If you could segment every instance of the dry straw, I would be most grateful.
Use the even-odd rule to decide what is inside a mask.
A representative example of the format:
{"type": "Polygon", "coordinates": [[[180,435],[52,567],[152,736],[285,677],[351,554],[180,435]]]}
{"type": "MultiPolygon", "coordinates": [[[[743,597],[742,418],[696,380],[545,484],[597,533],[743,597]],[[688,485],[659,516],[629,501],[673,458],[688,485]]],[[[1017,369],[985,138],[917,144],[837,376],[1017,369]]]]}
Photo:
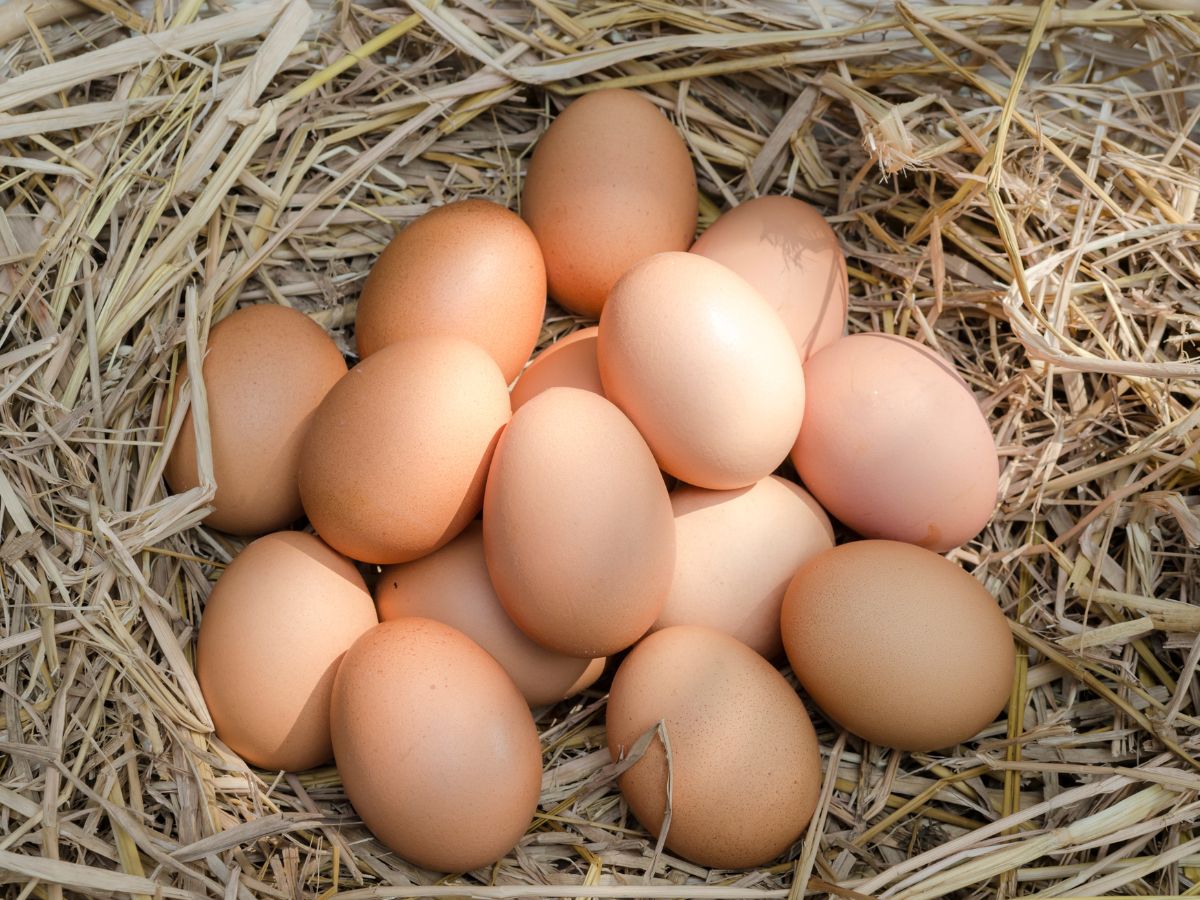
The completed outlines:
{"type": "MultiPolygon", "coordinates": [[[[403,897],[790,898],[1200,895],[1200,550],[1200,259],[1195,212],[1200,194],[1200,23],[1192,3],[1161,11],[1124,0],[992,6],[928,2],[579,0],[410,0],[399,7],[374,3],[10,0],[0,8],[0,875],[10,897],[403,897]],[[913,335],[951,359],[982,399],[1003,457],[1002,500],[992,525],[954,556],[992,589],[1012,621],[1020,657],[1008,718],[952,753],[898,754],[845,737],[817,716],[827,764],[818,818],[788,859],[754,872],[711,872],[661,852],[624,811],[603,741],[603,695],[542,712],[546,768],[541,813],[514,853],[494,867],[449,880],[414,869],[374,842],[352,815],[332,768],[290,776],[250,770],[215,740],[191,667],[195,629],[209,587],[238,544],[199,526],[212,484],[169,498],[160,485],[164,454],[183,418],[165,407],[180,364],[199,360],[209,326],[240,302],[294,305],[333,330],[345,349],[362,275],[394,230],[432,206],[468,195],[516,205],[523,163],[537,136],[568,97],[606,85],[638,86],[679,124],[698,165],[705,223],[727,204],[763,193],[792,192],[819,205],[834,221],[851,260],[852,327],[913,335]]],[[[574,327],[570,317],[551,315],[544,342],[574,327]]],[[[189,402],[204,410],[203,386],[194,383],[189,402]]]]}

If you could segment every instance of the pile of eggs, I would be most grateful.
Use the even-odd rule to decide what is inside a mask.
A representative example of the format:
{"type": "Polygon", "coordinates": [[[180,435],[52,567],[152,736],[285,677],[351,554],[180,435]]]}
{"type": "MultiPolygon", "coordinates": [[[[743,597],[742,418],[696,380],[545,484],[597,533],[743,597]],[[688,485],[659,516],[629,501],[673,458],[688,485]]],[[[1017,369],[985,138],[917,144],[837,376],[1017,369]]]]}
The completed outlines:
{"type": "MultiPolygon", "coordinates": [[[[688,152],[677,131],[651,102],[630,91],[602,90],[571,103],[537,142],[523,187],[521,216],[485,200],[449,203],[412,222],[381,254],[361,291],[355,333],[360,361],[350,370],[327,333],[299,312],[272,305],[239,309],[211,329],[201,391],[181,376],[176,396],[206,397],[216,490],[208,525],[237,535],[257,535],[218,578],[200,622],[196,670],[218,737],[252,765],[296,772],[335,759],[349,800],[374,835],[413,864],[444,872],[470,871],[503,857],[531,824],[541,791],[541,748],[531,709],[568,698],[594,683],[612,660],[606,732],[627,806],[647,830],[660,834],[671,789],[667,847],[700,865],[731,868],[761,865],[788,849],[811,819],[822,780],[818,740],[801,698],[775,665],[784,657],[822,714],[863,739],[899,749],[930,750],[966,741],[994,719],[1008,698],[1015,654],[1005,619],[981,583],[939,554],[973,537],[992,515],[999,471],[991,432],[968,386],[939,355],[903,337],[868,332],[847,337],[846,262],[831,228],[809,205],[786,197],[759,197],[723,215],[694,243],[699,196],[688,152]],[[549,346],[526,367],[543,323],[547,293],[566,309],[599,321],[549,346]],[[827,512],[863,538],[837,545],[827,512]],[[775,473],[790,458],[805,488],[775,473]],[[287,530],[304,515],[315,532],[287,530]]],[[[192,412],[180,424],[165,475],[176,492],[200,483],[192,412]]]]}

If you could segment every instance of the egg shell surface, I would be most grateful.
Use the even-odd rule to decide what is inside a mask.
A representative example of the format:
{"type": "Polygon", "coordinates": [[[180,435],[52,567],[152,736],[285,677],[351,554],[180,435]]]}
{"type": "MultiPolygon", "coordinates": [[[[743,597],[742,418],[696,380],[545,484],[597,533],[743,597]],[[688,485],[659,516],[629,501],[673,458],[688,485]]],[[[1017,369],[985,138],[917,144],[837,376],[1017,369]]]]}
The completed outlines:
{"type": "MultiPolygon", "coordinates": [[[[821,785],[820,752],[816,734],[801,700],[780,673],[759,655],[729,635],[701,626],[674,626],[648,636],[627,655],[614,676],[607,709],[606,732],[613,761],[625,757],[639,739],[663,720],[671,749],[671,818],[665,845],[680,856],[705,867],[742,868],[766,864],[788,849],[801,835],[813,813],[821,785]]],[[[639,822],[656,837],[662,828],[666,801],[667,762],[661,739],[654,737],[642,758],[619,777],[620,791],[639,822]]]]}
{"type": "Polygon", "coordinates": [[[379,840],[414,865],[441,872],[464,872],[492,864],[511,850],[527,829],[538,804],[541,782],[541,752],[537,731],[524,698],[495,659],[466,636],[448,625],[419,617],[406,617],[379,624],[364,634],[347,652],[335,683],[331,707],[334,752],[346,794],[364,823],[379,840]]]}
{"type": "Polygon", "coordinates": [[[819,707],[847,730],[877,744],[903,750],[924,751],[951,747],[976,735],[1006,707],[1012,686],[1015,661],[1011,631],[996,601],[977,580],[954,563],[930,551],[904,542],[868,540],[849,543],[819,554],[801,566],[786,593],[781,618],[784,645],[795,675],[819,707]]]}
{"type": "Polygon", "coordinates": [[[769,660],[783,652],[779,628],[783,594],[799,566],[810,557],[835,545],[831,522],[814,499],[800,487],[778,476],[769,476],[749,487],[719,492],[683,485],[671,493],[676,529],[676,557],[671,589],[653,630],[678,625],[706,625],[733,636],[769,660]]]}
{"type": "Polygon", "coordinates": [[[804,423],[790,456],[805,486],[829,513],[864,537],[906,541],[942,553],[974,537],[987,523],[997,503],[999,467],[993,435],[974,395],[950,363],[917,342],[900,336],[862,332],[836,342],[812,357],[804,367],[808,397],[804,423]]]}
{"type": "Polygon", "coordinates": [[[376,587],[376,604],[381,622],[410,615],[428,618],[455,627],[488,651],[504,668],[531,706],[555,703],[590,686],[603,671],[605,660],[571,657],[546,649],[532,640],[513,623],[495,593],[486,567],[481,523],[475,521],[450,543],[422,559],[384,568],[376,587]]]}
{"type": "Polygon", "coordinates": [[[627,272],[613,289],[599,325],[597,355],[605,395],[626,413],[646,439],[662,469],[689,484],[716,490],[743,488],[769,475],[787,456],[801,427],[805,404],[805,381],[798,352],[780,317],[746,281],[719,263],[693,253],[662,253],[646,259],[627,272]]]}
{"type": "Polygon", "coordinates": [[[480,347],[460,337],[420,337],[392,343],[356,365],[319,406],[301,451],[300,488],[305,510],[318,534],[335,548],[360,561],[382,564],[410,561],[430,553],[460,533],[481,508],[485,477],[499,433],[511,416],[506,383],[496,363],[480,347]]]}
{"type": "Polygon", "coordinates": [[[524,371],[511,390],[510,398],[514,412],[528,400],[550,387],[575,387],[604,396],[596,355],[598,326],[591,326],[573,332],[543,350],[524,371]]]}
{"type": "MultiPolygon", "coordinates": [[[[301,443],[311,418],[330,389],[347,373],[346,363],[334,342],[320,326],[296,310],[268,303],[239,309],[212,327],[202,368],[206,394],[216,490],[206,525],[236,535],[257,535],[287,527],[302,515],[298,476],[301,443]]],[[[163,471],[170,489],[176,494],[200,485],[193,411],[189,408],[163,471]]],[[[187,374],[186,362],[179,372],[174,398],[178,403],[187,374]]]]}
{"type": "Polygon", "coordinates": [[[608,656],[633,644],[653,624],[667,595],[674,561],[674,526],[668,492],[648,447],[630,421],[606,399],[582,389],[556,387],[539,394],[519,409],[499,441],[489,475],[484,503],[483,536],[487,566],[496,592],[512,620],[535,641],[560,653],[589,658],[608,656]]]}
{"type": "Polygon", "coordinates": [[[691,251],[720,262],[747,280],[782,317],[803,360],[844,335],[848,312],[848,278],[845,255],[833,230],[815,207],[793,197],[765,196],[746,201],[719,216],[692,246],[691,251]]]}
{"type": "Polygon", "coordinates": [[[218,579],[205,606],[199,630],[196,665],[198,680],[219,738],[247,762],[271,770],[301,771],[326,762],[332,757],[329,707],[335,676],[342,655],[358,637],[377,623],[375,610],[363,579],[351,562],[308,533],[288,531],[266,535],[244,547],[218,579]]]}
{"type": "Polygon", "coordinates": [[[698,213],[698,194],[689,151],[673,125],[655,105],[633,90],[596,90],[573,101],[556,117],[534,147],[522,189],[521,211],[543,250],[550,295],[566,309],[597,319],[613,284],[635,262],[660,251],[688,249],[694,237],[698,213]]]}
{"type": "Polygon", "coordinates": [[[507,384],[519,374],[537,341],[546,304],[546,276],[540,248],[531,230],[518,215],[488,200],[470,199],[439,206],[412,222],[390,242],[373,266],[359,298],[355,323],[357,350],[363,359],[389,343],[411,336],[446,335],[462,337],[479,344],[498,363],[507,384]]]}

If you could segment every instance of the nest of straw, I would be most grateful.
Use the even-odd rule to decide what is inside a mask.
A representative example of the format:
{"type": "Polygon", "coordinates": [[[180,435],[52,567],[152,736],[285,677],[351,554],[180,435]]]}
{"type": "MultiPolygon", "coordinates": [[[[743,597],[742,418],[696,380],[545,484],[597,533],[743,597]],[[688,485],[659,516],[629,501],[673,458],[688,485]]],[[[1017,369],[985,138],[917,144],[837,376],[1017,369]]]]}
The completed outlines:
{"type": "MultiPolygon", "coordinates": [[[[1200,334],[1198,18],[1110,2],[999,6],[714,0],[693,6],[655,0],[410,0],[399,8],[379,3],[9,0],[0,15],[0,880],[14,897],[644,897],[679,898],[1095,896],[1200,893],[1200,604],[1200,334]],[[951,359],[982,398],[1002,455],[1001,502],[993,523],[953,557],[985,582],[1010,617],[1020,653],[1009,716],[951,754],[890,752],[846,736],[816,715],[827,768],[818,812],[803,842],[775,866],[748,872],[707,871],[655,850],[618,798],[603,739],[603,690],[540,713],[546,768],[540,813],[515,851],[493,868],[447,879],[412,868],[377,844],[354,817],[332,768],[292,776],[251,770],[216,740],[190,665],[196,628],[210,585],[240,545],[199,525],[211,487],[167,497],[160,474],[178,425],[158,425],[182,361],[200,359],[209,326],[239,303],[278,302],[311,314],[349,351],[358,289],[374,257],[399,227],[438,203],[481,195],[515,207],[528,149],[567,98],[606,84],[639,87],[677,122],[697,163],[705,225],[724,207],[760,193],[790,192],[822,207],[841,236],[850,260],[852,327],[912,335],[951,359]]],[[[550,313],[543,342],[575,326],[570,316],[550,313]]]]}

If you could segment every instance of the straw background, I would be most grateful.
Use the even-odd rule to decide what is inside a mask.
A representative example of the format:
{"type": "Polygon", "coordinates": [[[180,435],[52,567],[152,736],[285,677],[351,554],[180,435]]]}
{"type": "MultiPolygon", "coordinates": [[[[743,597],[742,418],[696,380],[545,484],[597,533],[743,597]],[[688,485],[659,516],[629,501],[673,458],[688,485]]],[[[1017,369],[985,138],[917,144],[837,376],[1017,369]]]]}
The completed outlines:
{"type": "MultiPolygon", "coordinates": [[[[0,886],[7,897],[219,898],[513,896],[774,898],[816,896],[901,898],[1200,894],[1200,491],[1200,256],[1195,212],[1200,194],[1200,22],[1194,2],[1157,12],[1107,0],[1019,5],[716,0],[682,6],[662,0],[409,0],[405,3],[10,0],[0,6],[0,886]],[[662,854],[624,811],[603,742],[603,693],[543,712],[545,776],[541,814],[513,854],[493,868],[449,879],[415,870],[377,844],[353,817],[332,767],[295,776],[251,771],[215,739],[189,662],[205,595],[239,544],[200,526],[210,488],[166,497],[160,473],[182,411],[159,427],[180,363],[200,360],[209,326],[239,303],[274,302],[305,310],[350,351],[355,299],[371,260],[398,228],[434,205],[482,195],[516,208],[522,169],[534,140],[569,96],[609,83],[639,87],[677,122],[697,163],[704,225],[729,204],[763,193],[793,192],[829,214],[851,263],[852,327],[909,334],[951,359],[981,399],[1002,455],[1001,502],[989,528],[952,557],[983,580],[1009,614],[1020,652],[1010,716],[951,754],[902,754],[864,745],[815,716],[827,766],[821,805],[804,842],[774,868],[713,873],[662,854]]],[[[550,311],[544,343],[577,324],[550,311]]]]}

